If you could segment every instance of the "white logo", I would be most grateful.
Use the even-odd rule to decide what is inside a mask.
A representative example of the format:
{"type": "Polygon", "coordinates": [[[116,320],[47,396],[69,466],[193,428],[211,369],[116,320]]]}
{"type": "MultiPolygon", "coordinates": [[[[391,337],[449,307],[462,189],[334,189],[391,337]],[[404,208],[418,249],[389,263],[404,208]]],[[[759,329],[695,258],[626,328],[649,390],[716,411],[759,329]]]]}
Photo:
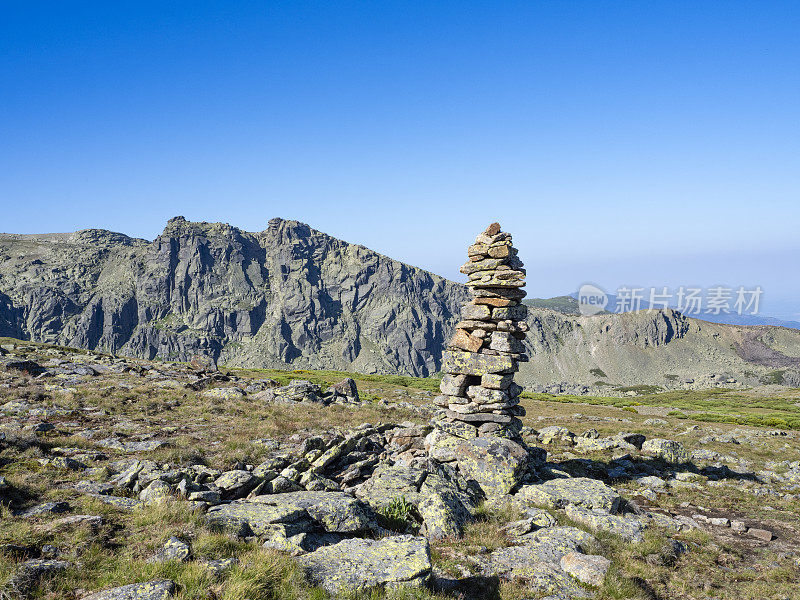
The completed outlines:
{"type": "Polygon", "coordinates": [[[580,314],[587,316],[595,315],[603,311],[607,306],[609,299],[605,291],[595,285],[587,283],[582,285],[579,289],[578,294],[578,302],[580,314]]]}

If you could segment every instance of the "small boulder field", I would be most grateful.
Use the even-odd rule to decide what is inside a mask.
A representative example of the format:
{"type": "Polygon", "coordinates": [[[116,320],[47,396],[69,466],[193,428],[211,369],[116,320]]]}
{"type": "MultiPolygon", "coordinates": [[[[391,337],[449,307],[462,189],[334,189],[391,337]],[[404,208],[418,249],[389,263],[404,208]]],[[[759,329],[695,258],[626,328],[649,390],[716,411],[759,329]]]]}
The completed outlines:
{"type": "MultiPolygon", "coordinates": [[[[748,599],[800,599],[800,430],[695,420],[688,410],[672,411],[666,404],[688,400],[675,395],[619,406],[603,398],[521,394],[521,429],[512,436],[461,437],[434,402],[441,380],[325,371],[228,369],[201,355],[189,363],[146,361],[1,338],[0,361],[0,599],[104,600],[431,599],[748,599]]],[[[800,393],[787,389],[782,400],[800,404],[800,393]]]]}

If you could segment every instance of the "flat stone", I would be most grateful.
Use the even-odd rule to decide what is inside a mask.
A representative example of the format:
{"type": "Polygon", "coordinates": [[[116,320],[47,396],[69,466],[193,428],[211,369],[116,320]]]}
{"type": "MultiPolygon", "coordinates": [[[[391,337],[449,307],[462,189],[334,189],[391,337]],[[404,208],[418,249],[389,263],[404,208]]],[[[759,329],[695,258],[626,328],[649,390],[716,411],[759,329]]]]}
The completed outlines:
{"type": "Polygon", "coordinates": [[[422,469],[397,465],[380,464],[376,469],[372,476],[363,484],[355,490],[356,497],[370,505],[376,511],[380,511],[386,508],[397,498],[403,497],[410,503],[416,506],[420,500],[419,489],[426,474],[422,469]]]}
{"type": "Polygon", "coordinates": [[[598,480],[586,478],[567,478],[551,480],[538,484],[522,486],[515,497],[529,504],[545,506],[551,508],[563,508],[569,505],[574,505],[590,509],[599,508],[604,509],[611,513],[617,513],[621,500],[620,495],[611,487],[598,480]]]}
{"type": "Polygon", "coordinates": [[[92,594],[88,596],[84,596],[82,600],[165,600],[173,595],[176,588],[175,583],[169,580],[157,580],[141,583],[136,583],[92,594]]]}
{"type": "Polygon", "coordinates": [[[472,335],[463,329],[457,329],[450,341],[448,343],[448,348],[467,351],[468,352],[476,352],[483,346],[483,339],[479,337],[472,335]]]}
{"type": "MultiPolygon", "coordinates": [[[[491,341],[488,348],[501,352],[514,353],[524,353],[525,349],[524,344],[510,333],[501,331],[496,331],[491,334],[491,341]]],[[[493,312],[497,312],[501,310],[510,310],[510,308],[498,308],[493,312]]]]}
{"type": "Polygon", "coordinates": [[[509,357],[500,355],[477,354],[468,352],[454,351],[444,351],[443,356],[442,371],[446,373],[455,374],[476,375],[481,376],[489,373],[502,374],[515,372],[517,369],[517,364],[515,360],[509,357]]]}
{"type": "Polygon", "coordinates": [[[587,555],[573,551],[563,556],[560,562],[561,568],[567,573],[584,583],[595,586],[601,586],[604,580],[607,572],[611,564],[610,560],[602,556],[596,555],[587,555]]]}
{"type": "Polygon", "coordinates": [[[244,525],[255,535],[263,535],[269,533],[272,525],[282,523],[293,523],[306,521],[310,527],[311,524],[307,513],[304,509],[291,506],[274,506],[252,502],[236,501],[231,503],[210,507],[206,516],[208,524],[237,532],[241,532],[244,525]]]}
{"type": "Polygon", "coordinates": [[[375,527],[375,515],[368,505],[348,494],[342,492],[308,491],[299,491],[287,493],[259,496],[249,499],[250,502],[279,508],[285,510],[296,510],[305,511],[311,519],[322,527],[328,533],[363,533],[375,527]]]}
{"type": "Polygon", "coordinates": [[[596,532],[602,531],[621,537],[627,541],[636,543],[644,541],[643,533],[644,525],[636,519],[613,515],[601,509],[592,510],[570,504],[566,505],[566,516],[596,532]]]}
{"type": "Polygon", "coordinates": [[[403,586],[414,587],[422,587],[427,584],[431,574],[431,562],[428,541],[423,537],[404,535],[375,540],[365,539],[346,539],[335,545],[323,547],[298,559],[313,584],[321,586],[331,594],[351,592],[373,588],[390,588],[403,586]]]}
{"type": "Polygon", "coordinates": [[[454,421],[437,418],[432,421],[433,426],[450,435],[465,439],[472,439],[477,437],[477,430],[476,426],[457,420],[454,421]]]}
{"type": "Polygon", "coordinates": [[[496,320],[505,320],[520,321],[525,320],[528,314],[528,306],[521,304],[516,306],[502,307],[495,308],[492,312],[492,318],[496,320]]]}
{"type": "Polygon", "coordinates": [[[481,387],[490,389],[505,390],[513,383],[513,374],[503,374],[505,375],[488,373],[481,376],[481,387]]]}
{"type": "Polygon", "coordinates": [[[28,509],[18,512],[15,516],[26,518],[34,517],[49,514],[59,514],[69,511],[70,507],[68,503],[62,501],[60,502],[50,502],[42,503],[28,509]]]}
{"type": "Polygon", "coordinates": [[[747,534],[753,537],[762,541],[768,542],[772,540],[774,536],[771,531],[759,528],[752,528],[752,527],[747,530],[747,534]]]}
{"type": "Polygon", "coordinates": [[[465,304],[461,310],[461,317],[466,320],[487,320],[492,316],[492,311],[490,307],[485,305],[465,304]]]}
{"type": "Polygon", "coordinates": [[[511,423],[513,419],[511,415],[478,412],[472,413],[461,413],[451,410],[447,410],[446,413],[447,417],[455,420],[459,420],[470,423],[484,423],[488,422],[501,423],[511,423]]]}

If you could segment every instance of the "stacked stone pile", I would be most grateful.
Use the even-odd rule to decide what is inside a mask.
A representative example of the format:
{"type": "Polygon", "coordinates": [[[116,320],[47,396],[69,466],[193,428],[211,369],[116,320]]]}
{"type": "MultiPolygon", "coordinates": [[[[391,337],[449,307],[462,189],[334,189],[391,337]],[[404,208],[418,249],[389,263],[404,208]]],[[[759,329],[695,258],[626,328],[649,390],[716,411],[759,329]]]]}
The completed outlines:
{"type": "Polygon", "coordinates": [[[527,360],[523,343],[528,327],[526,320],[527,307],[520,302],[524,297],[525,271],[513,245],[511,235],[500,230],[500,224],[494,223],[476,238],[476,242],[468,250],[469,260],[460,270],[469,277],[468,283],[473,299],[462,307],[462,317],[443,357],[441,393],[434,402],[447,411],[433,423],[436,427],[451,435],[467,439],[482,436],[518,438],[522,425],[518,417],[525,414],[518,401],[522,388],[513,381],[513,375],[518,369],[518,362],[527,360]]]}

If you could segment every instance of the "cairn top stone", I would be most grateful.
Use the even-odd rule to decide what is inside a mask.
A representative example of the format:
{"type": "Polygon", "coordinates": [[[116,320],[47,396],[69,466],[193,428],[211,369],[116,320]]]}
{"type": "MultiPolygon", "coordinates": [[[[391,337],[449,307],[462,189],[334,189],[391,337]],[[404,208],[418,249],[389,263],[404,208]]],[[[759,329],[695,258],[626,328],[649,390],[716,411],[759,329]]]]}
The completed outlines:
{"type": "Polygon", "coordinates": [[[492,222],[487,228],[484,233],[489,236],[493,236],[501,232],[501,227],[499,223],[495,222],[492,222]]]}

